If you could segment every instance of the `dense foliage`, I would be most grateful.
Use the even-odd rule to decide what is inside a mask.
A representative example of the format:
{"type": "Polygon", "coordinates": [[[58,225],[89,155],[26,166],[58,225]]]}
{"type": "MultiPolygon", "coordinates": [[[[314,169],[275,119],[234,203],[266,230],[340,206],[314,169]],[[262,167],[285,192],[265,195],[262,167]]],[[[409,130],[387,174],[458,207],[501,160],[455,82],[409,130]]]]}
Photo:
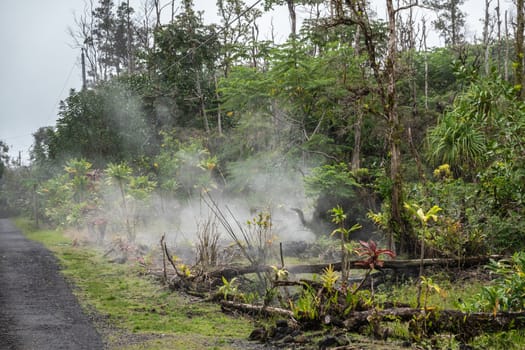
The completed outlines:
{"type": "Polygon", "coordinates": [[[445,40],[445,47],[431,48],[415,45],[427,37],[415,32],[408,9],[384,21],[375,18],[364,1],[348,2],[335,1],[265,2],[265,8],[254,8],[240,0],[218,0],[220,24],[206,24],[191,1],[184,1],[168,22],[138,14],[124,3],[117,7],[111,1],[99,0],[94,11],[84,16],[74,40],[84,46],[88,62],[87,86],[62,101],[56,125],[35,131],[31,166],[27,168],[7,167],[6,150],[0,142],[1,207],[16,208],[58,225],[89,225],[84,214],[116,208],[120,213],[115,223],[133,240],[141,212],[178,210],[172,201],[190,201],[209,191],[244,199],[247,208],[290,205],[291,199],[308,197],[299,204],[312,209],[313,219],[325,222],[330,233],[330,209],[339,205],[347,213],[345,227],[359,223],[368,236],[381,234],[390,249],[409,256],[460,256],[515,251],[524,248],[524,166],[525,108],[516,79],[518,67],[508,57],[520,48],[509,35],[473,44],[465,41],[462,2],[427,1],[441,16],[433,25],[445,40]],[[283,44],[259,39],[258,19],[265,10],[286,3],[293,22],[297,5],[306,7],[313,14],[283,44]],[[422,228],[406,208],[410,206],[443,208],[439,220],[422,228]],[[502,47],[509,49],[505,57],[497,52],[502,47]]]}

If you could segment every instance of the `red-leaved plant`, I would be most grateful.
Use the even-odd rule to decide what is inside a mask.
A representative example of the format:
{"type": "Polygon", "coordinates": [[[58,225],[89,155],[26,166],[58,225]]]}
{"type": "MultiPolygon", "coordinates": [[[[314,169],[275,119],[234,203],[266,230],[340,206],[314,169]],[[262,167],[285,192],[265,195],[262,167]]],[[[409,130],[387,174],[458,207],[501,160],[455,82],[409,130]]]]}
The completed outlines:
{"type": "Polygon", "coordinates": [[[392,250],[386,249],[378,249],[376,241],[370,240],[367,242],[359,241],[361,247],[355,249],[356,254],[361,257],[365,257],[367,259],[354,263],[359,266],[368,266],[373,271],[376,267],[381,267],[384,265],[384,261],[380,259],[380,255],[387,255],[391,257],[391,258],[395,258],[396,254],[392,250]]]}
{"type": "MultiPolygon", "coordinates": [[[[384,260],[380,259],[383,254],[389,256],[394,259],[396,255],[394,251],[387,249],[378,249],[376,241],[370,240],[368,242],[360,241],[360,247],[355,249],[355,253],[360,257],[366,258],[363,260],[355,262],[355,265],[368,267],[368,270],[365,276],[361,282],[354,291],[353,294],[354,294],[361,288],[368,277],[377,267],[382,267],[384,264],[384,260]]],[[[372,294],[373,296],[373,278],[372,281],[372,294]]]]}

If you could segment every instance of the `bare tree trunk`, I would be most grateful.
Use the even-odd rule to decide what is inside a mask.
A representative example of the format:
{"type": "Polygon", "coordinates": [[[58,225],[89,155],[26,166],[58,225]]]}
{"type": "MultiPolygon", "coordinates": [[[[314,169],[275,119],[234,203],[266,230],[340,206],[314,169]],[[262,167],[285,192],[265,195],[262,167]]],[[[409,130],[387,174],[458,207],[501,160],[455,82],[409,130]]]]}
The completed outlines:
{"type": "Polygon", "coordinates": [[[154,0],[154,5],[156,17],[155,16],[156,20],[155,27],[156,28],[160,27],[161,23],[161,9],[162,11],[161,5],[159,0],[154,0]]]}
{"type": "Polygon", "coordinates": [[[286,0],[287,4],[290,18],[291,28],[291,35],[293,39],[295,39],[297,34],[297,21],[295,7],[294,0],[286,0]]]}
{"type": "Polygon", "coordinates": [[[197,86],[198,92],[200,96],[199,97],[201,104],[201,113],[203,117],[205,130],[208,135],[210,132],[210,128],[207,114],[204,96],[201,89],[201,84],[199,80],[197,83],[197,86]]]}
{"type": "Polygon", "coordinates": [[[252,50],[252,66],[253,68],[257,68],[257,45],[258,35],[259,31],[257,26],[255,22],[254,22],[252,26],[252,42],[253,42],[251,50],[252,50]]]}
{"type": "Polygon", "coordinates": [[[498,74],[501,74],[501,48],[502,50],[501,42],[502,44],[501,37],[501,23],[502,25],[501,17],[500,0],[497,0],[496,14],[497,24],[497,62],[498,74]]]}
{"type": "Polygon", "coordinates": [[[429,74],[428,55],[427,38],[426,23],[426,19],[422,17],[422,39],[424,54],[424,83],[425,105],[425,111],[428,111],[428,78],[429,74]]]}
{"type": "Polygon", "coordinates": [[[490,17],[489,13],[490,5],[492,0],[485,0],[485,13],[483,30],[483,34],[484,56],[484,62],[485,74],[487,77],[490,73],[490,58],[489,60],[490,45],[489,40],[490,42],[489,33],[489,25],[490,17]]]}
{"type": "Polygon", "coordinates": [[[515,39],[516,58],[515,67],[515,83],[517,94],[520,99],[523,99],[524,94],[523,83],[523,71],[524,49],[524,29],[525,25],[524,12],[524,0],[516,0],[517,8],[516,30],[515,39]]]}
{"type": "Polygon", "coordinates": [[[392,184],[390,209],[392,232],[388,238],[388,248],[392,250],[393,244],[393,232],[399,232],[403,229],[402,208],[403,201],[402,186],[400,138],[400,124],[397,109],[396,82],[396,52],[397,48],[396,25],[396,12],[393,5],[393,0],[386,0],[388,19],[388,37],[386,59],[385,69],[386,79],[386,96],[385,112],[389,125],[389,133],[388,131],[390,154],[390,177],[392,184]]]}
{"type": "MultiPolygon", "coordinates": [[[[363,111],[362,97],[359,97],[356,103],[356,120],[354,124],[354,147],[352,151],[351,170],[354,171],[360,169],[361,138],[362,131],[363,111]]],[[[359,25],[356,29],[354,37],[354,51],[356,56],[359,56],[361,53],[360,47],[361,31],[359,25]]]]}
{"type": "Polygon", "coordinates": [[[508,11],[505,11],[505,48],[504,69],[504,75],[505,81],[509,82],[509,65],[510,45],[509,33],[508,24],[508,11]]]}
{"type": "Polygon", "coordinates": [[[221,109],[220,98],[218,90],[218,84],[216,75],[214,76],[215,90],[218,107],[217,105],[217,127],[219,136],[222,136],[222,113],[221,109]]]}
{"type": "Polygon", "coordinates": [[[128,73],[131,75],[134,71],[134,57],[132,47],[132,39],[131,26],[131,22],[129,6],[129,0],[127,0],[127,43],[128,73]]]}
{"type": "Polygon", "coordinates": [[[360,163],[361,141],[362,127],[363,115],[362,104],[360,100],[356,103],[356,120],[354,124],[354,147],[352,151],[351,170],[354,171],[360,169],[360,163]]]}
{"type": "Polygon", "coordinates": [[[456,10],[457,10],[456,6],[453,6],[451,10],[450,17],[451,15],[451,27],[452,33],[451,42],[453,47],[456,47],[459,43],[458,36],[459,38],[458,32],[457,17],[456,10]]]}

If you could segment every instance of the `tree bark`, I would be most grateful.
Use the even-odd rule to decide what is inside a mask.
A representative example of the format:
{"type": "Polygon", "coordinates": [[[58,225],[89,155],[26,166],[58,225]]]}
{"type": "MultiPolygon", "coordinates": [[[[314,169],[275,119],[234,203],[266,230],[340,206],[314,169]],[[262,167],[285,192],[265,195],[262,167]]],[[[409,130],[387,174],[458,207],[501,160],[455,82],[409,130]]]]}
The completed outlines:
{"type": "Polygon", "coordinates": [[[459,340],[466,341],[478,335],[486,333],[492,333],[525,328],[525,312],[484,313],[480,312],[472,313],[467,313],[456,310],[427,310],[408,308],[393,308],[382,310],[371,310],[351,313],[344,323],[346,328],[350,331],[358,331],[364,326],[369,326],[371,322],[386,321],[390,321],[394,318],[404,322],[411,322],[413,330],[419,328],[427,335],[446,332],[456,334],[459,340]]]}
{"type": "Polygon", "coordinates": [[[398,113],[396,87],[397,78],[396,69],[397,49],[396,16],[398,11],[405,10],[417,5],[419,1],[394,9],[393,0],[386,0],[388,19],[388,35],[387,50],[385,60],[385,69],[381,71],[381,64],[377,57],[374,34],[367,13],[367,2],[346,0],[346,6],[352,10],[353,18],[336,18],[338,23],[358,25],[361,29],[369,59],[369,64],[377,84],[383,108],[383,115],[388,124],[387,135],[389,145],[390,165],[388,171],[392,184],[390,199],[390,214],[388,240],[388,248],[394,251],[394,236],[399,237],[400,251],[411,256],[415,256],[415,241],[410,224],[403,213],[403,192],[402,188],[403,182],[401,168],[401,147],[402,127],[398,113]]]}
{"type": "Polygon", "coordinates": [[[297,21],[295,7],[294,0],[286,0],[287,4],[290,18],[291,28],[291,35],[293,39],[295,39],[297,34],[297,21]]]}
{"type": "Polygon", "coordinates": [[[489,40],[490,42],[489,33],[489,25],[490,17],[489,13],[490,5],[492,0],[485,0],[485,13],[483,29],[483,36],[484,54],[484,58],[485,74],[487,77],[490,73],[490,61],[489,57],[490,49],[490,45],[489,40]]]}
{"type": "Polygon", "coordinates": [[[505,28],[505,47],[504,68],[504,77],[505,81],[509,82],[509,65],[510,45],[510,38],[508,26],[508,11],[505,11],[505,24],[504,22],[505,28]]]}
{"type": "Polygon", "coordinates": [[[252,314],[262,314],[266,316],[275,317],[286,317],[291,318],[294,316],[292,311],[284,309],[274,307],[270,307],[261,305],[256,305],[240,303],[226,300],[221,300],[221,307],[223,310],[233,309],[238,310],[245,313],[252,314]]]}
{"type": "Polygon", "coordinates": [[[516,57],[515,68],[515,81],[516,93],[518,98],[523,99],[524,95],[523,82],[523,70],[524,48],[524,30],[525,26],[524,9],[524,0],[516,0],[517,12],[516,26],[515,41],[516,57]]]}
{"type": "Polygon", "coordinates": [[[391,231],[388,238],[388,249],[393,250],[393,238],[394,234],[398,234],[401,238],[401,246],[402,252],[413,254],[406,246],[408,245],[407,238],[404,233],[405,225],[402,214],[403,206],[403,201],[401,163],[401,151],[400,147],[401,139],[401,128],[397,108],[396,83],[397,79],[396,68],[397,41],[396,30],[396,12],[393,5],[393,0],[386,0],[388,19],[388,39],[385,69],[386,81],[385,112],[389,127],[388,138],[389,136],[390,164],[390,178],[392,182],[391,198],[390,202],[390,221],[391,231]]]}
{"type": "MultiPolygon", "coordinates": [[[[356,119],[353,127],[354,131],[354,147],[352,151],[351,166],[351,170],[354,171],[360,169],[361,139],[362,130],[363,114],[364,114],[363,107],[363,97],[359,96],[355,103],[356,107],[356,119]]],[[[361,53],[360,42],[361,37],[360,32],[360,28],[361,27],[357,26],[354,37],[354,43],[353,47],[356,56],[360,56],[361,53]]],[[[363,76],[365,75],[362,69],[363,76]]],[[[345,81],[346,84],[346,78],[345,81]]]]}

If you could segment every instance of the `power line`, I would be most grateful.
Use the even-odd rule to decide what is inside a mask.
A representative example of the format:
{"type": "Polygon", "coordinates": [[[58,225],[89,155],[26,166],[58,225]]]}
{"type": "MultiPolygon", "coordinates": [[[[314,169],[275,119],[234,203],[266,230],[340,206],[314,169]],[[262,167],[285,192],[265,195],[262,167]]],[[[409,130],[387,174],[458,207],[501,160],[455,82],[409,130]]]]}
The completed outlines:
{"type": "Polygon", "coordinates": [[[72,66],[62,87],[59,94],[55,100],[56,100],[52,110],[48,114],[49,116],[47,120],[46,124],[48,124],[56,110],[61,100],[61,97],[69,82],[72,74],[77,63],[76,61],[75,61],[72,66]]]}

